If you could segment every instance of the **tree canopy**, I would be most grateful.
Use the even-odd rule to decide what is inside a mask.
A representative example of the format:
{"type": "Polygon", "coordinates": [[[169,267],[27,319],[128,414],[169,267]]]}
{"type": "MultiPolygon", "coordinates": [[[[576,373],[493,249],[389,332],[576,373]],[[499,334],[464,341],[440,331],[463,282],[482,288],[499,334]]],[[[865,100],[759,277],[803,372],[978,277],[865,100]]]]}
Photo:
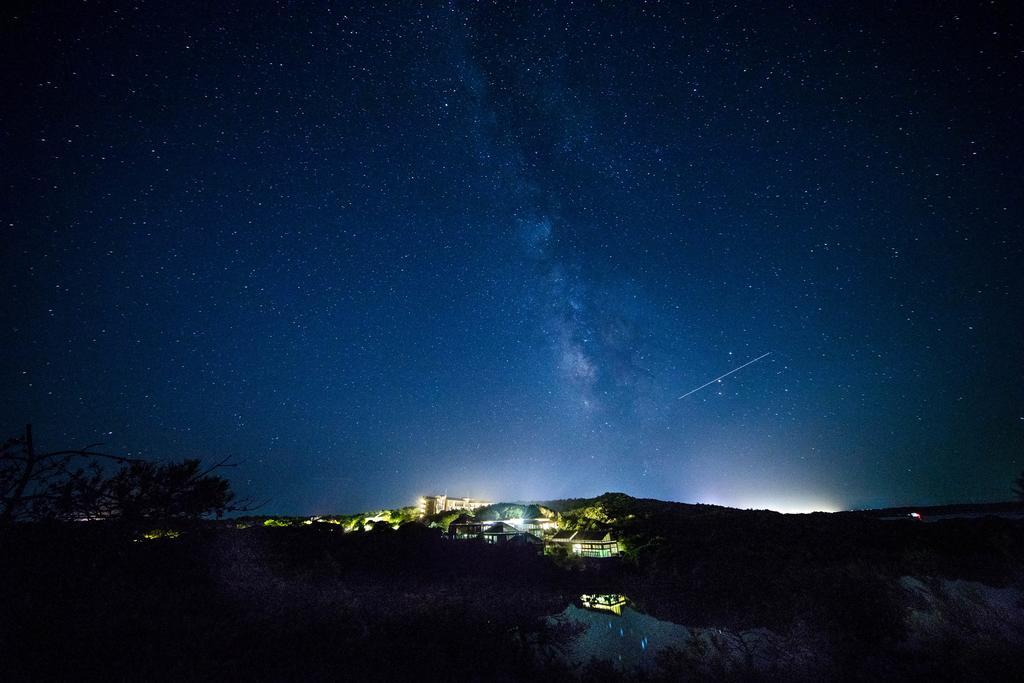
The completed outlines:
{"type": "Polygon", "coordinates": [[[39,452],[35,449],[30,425],[23,436],[10,439],[0,446],[0,524],[18,521],[114,519],[128,521],[159,519],[196,519],[211,515],[220,517],[228,512],[248,509],[248,501],[237,501],[228,480],[216,472],[233,464],[226,459],[204,469],[199,459],[186,459],[176,462],[158,463],[109,454],[96,450],[98,443],[79,449],[39,452]]]}
{"type": "Polygon", "coordinates": [[[213,473],[212,469],[202,470],[199,459],[188,459],[170,463],[133,462],[124,466],[113,475],[96,483],[83,486],[73,481],[72,486],[78,488],[71,494],[76,497],[71,512],[84,513],[93,518],[132,521],[146,519],[196,519],[211,515],[221,517],[231,509],[235,496],[228,480],[213,473]]]}

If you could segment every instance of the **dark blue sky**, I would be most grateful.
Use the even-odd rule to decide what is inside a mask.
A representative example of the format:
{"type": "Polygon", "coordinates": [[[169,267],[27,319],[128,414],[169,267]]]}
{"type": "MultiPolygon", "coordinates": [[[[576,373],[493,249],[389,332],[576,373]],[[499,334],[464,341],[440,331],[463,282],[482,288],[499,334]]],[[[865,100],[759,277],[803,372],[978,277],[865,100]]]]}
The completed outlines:
{"type": "Polygon", "coordinates": [[[834,4],[615,3],[600,7],[563,3],[336,4],[330,3],[29,3],[3,9],[0,132],[3,244],[0,397],[5,434],[31,421],[44,448],[107,441],[111,449],[163,458],[235,455],[245,463],[231,474],[239,491],[272,498],[271,513],[341,512],[408,503],[429,491],[506,499],[545,499],[620,490],[639,496],[791,510],[1005,499],[1024,462],[1024,244],[1021,206],[1024,45],[1012,3],[834,4]],[[684,399],[678,396],[768,351],[771,355],[684,399]]]}

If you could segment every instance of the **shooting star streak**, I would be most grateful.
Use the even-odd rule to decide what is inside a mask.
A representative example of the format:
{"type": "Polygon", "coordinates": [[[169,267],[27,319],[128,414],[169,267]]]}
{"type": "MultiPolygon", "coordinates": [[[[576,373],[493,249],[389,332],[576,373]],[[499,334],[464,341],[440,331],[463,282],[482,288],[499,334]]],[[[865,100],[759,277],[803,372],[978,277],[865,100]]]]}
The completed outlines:
{"type": "Polygon", "coordinates": [[[712,384],[764,358],[771,354],[773,352],[768,352],[764,354],[710,381],[678,397],[677,400],[682,399],[712,384]]]}

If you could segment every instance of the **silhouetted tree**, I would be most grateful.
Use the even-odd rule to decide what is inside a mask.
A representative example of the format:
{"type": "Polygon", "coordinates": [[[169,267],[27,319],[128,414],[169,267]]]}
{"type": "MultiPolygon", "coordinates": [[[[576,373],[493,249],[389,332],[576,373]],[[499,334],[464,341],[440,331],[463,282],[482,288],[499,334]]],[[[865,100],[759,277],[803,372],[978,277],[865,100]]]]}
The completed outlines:
{"type": "Polygon", "coordinates": [[[83,482],[96,480],[102,470],[101,461],[125,464],[137,462],[133,459],[100,452],[95,450],[100,444],[92,444],[80,449],[62,450],[40,453],[35,450],[31,425],[27,425],[24,436],[11,438],[0,446],[0,525],[24,519],[37,519],[50,516],[69,492],[67,485],[73,480],[83,482]]]}
{"type": "Polygon", "coordinates": [[[60,512],[98,519],[118,519],[128,521],[148,519],[196,519],[210,515],[221,517],[225,512],[246,509],[245,505],[238,506],[233,504],[235,497],[228,480],[213,473],[219,468],[228,465],[225,460],[204,471],[196,458],[173,463],[131,462],[108,478],[71,479],[68,484],[67,509],[60,512]]]}
{"type": "Polygon", "coordinates": [[[251,509],[250,500],[236,501],[228,480],[216,474],[217,470],[235,465],[225,459],[203,470],[198,459],[189,459],[174,463],[156,463],[104,453],[94,449],[101,444],[94,444],[81,449],[37,453],[34,448],[31,426],[27,426],[24,438],[12,438],[0,446],[0,525],[22,520],[61,519],[191,519],[251,509]],[[110,464],[120,465],[119,469],[110,474],[110,464]]]}

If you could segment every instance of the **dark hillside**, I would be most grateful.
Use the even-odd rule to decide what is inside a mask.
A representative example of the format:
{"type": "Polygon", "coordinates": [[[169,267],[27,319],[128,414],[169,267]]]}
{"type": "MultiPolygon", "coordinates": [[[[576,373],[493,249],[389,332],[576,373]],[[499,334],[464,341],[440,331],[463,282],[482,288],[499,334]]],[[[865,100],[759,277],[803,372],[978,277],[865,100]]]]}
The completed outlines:
{"type": "MultiPolygon", "coordinates": [[[[84,677],[172,680],[245,676],[259,680],[335,680],[341,670],[349,680],[410,679],[429,669],[464,680],[541,680],[571,675],[560,660],[538,655],[537,643],[565,646],[577,636],[546,621],[584,593],[623,593],[638,610],[665,621],[727,633],[770,631],[792,648],[811,653],[814,671],[788,671],[787,677],[914,678],[965,679],[985,671],[992,678],[1019,667],[1024,625],[1017,622],[1024,559],[1024,521],[994,517],[953,519],[929,523],[887,521],[862,513],[792,515],[635,499],[620,493],[542,504],[558,513],[561,526],[610,530],[622,540],[624,558],[588,560],[450,538],[420,523],[367,525],[367,531],[345,531],[345,525],[327,522],[287,525],[197,523],[158,530],[114,524],[16,525],[0,531],[0,638],[9,680],[53,679],[72,669],[84,677]]],[[[721,677],[693,665],[686,655],[668,653],[654,679],[721,677]]],[[[601,672],[588,668],[574,673],[588,681],[601,672]]]]}

